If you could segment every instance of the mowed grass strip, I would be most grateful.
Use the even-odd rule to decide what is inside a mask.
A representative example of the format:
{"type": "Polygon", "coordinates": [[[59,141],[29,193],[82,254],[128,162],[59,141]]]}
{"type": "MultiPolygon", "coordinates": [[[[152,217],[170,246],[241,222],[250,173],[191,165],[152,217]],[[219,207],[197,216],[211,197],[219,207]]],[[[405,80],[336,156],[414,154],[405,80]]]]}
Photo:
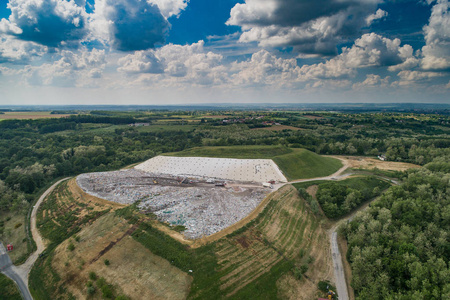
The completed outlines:
{"type": "Polygon", "coordinates": [[[342,164],[340,160],[334,158],[322,156],[305,149],[299,149],[289,148],[282,146],[259,146],[247,145],[245,146],[202,147],[197,147],[178,152],[163,154],[168,156],[187,157],[203,157],[224,158],[247,159],[273,159],[288,180],[293,180],[329,176],[341,168],[342,164]]]}

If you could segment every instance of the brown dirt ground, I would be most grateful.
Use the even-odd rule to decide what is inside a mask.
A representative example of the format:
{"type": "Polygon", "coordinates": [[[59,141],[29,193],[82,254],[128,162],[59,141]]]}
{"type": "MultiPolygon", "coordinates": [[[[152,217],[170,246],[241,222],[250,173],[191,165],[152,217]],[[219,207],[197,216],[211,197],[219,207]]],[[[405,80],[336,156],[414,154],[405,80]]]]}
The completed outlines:
{"type": "Polygon", "coordinates": [[[50,112],[5,112],[4,114],[0,114],[0,119],[33,119],[52,118],[61,118],[70,116],[70,114],[50,114],[50,112]]]}
{"type": "MultiPolygon", "coordinates": [[[[67,240],[57,247],[52,265],[64,282],[64,286],[78,299],[86,299],[87,295],[86,283],[89,279],[89,272],[93,271],[100,277],[104,277],[106,281],[114,286],[117,294],[124,294],[133,299],[159,299],[185,299],[189,293],[192,277],[173,266],[166,260],[153,254],[138,242],[126,235],[107,252],[98,259],[94,260],[104,248],[121,238],[131,226],[123,218],[115,217],[112,212],[96,220],[91,226],[84,228],[78,235],[80,239],[79,243],[72,239],[67,240]],[[71,241],[75,246],[75,250],[69,252],[67,248],[71,241]],[[104,264],[105,258],[110,261],[109,267],[104,264]]],[[[98,290],[95,297],[90,299],[100,299],[100,293],[98,290]]]]}
{"type": "Polygon", "coordinates": [[[318,185],[312,185],[310,186],[306,189],[306,191],[307,193],[311,195],[311,196],[315,198],[316,196],[316,194],[318,190],[318,185]]]}
{"type": "Polygon", "coordinates": [[[285,125],[274,125],[274,126],[258,128],[254,128],[251,130],[257,130],[274,131],[280,131],[285,129],[297,131],[299,130],[303,130],[305,129],[286,125],[285,125]]]}
{"type": "MultiPolygon", "coordinates": [[[[187,239],[180,233],[173,230],[162,224],[159,221],[153,220],[152,219],[151,224],[152,226],[170,236],[174,239],[184,244],[191,246],[195,243],[193,242],[195,241],[187,239]]],[[[194,248],[198,247],[197,245],[196,247],[192,247],[194,248]]]]}
{"type": "Polygon", "coordinates": [[[412,168],[420,168],[420,166],[414,164],[408,163],[399,162],[383,161],[375,158],[356,156],[339,156],[333,155],[329,157],[337,158],[346,161],[348,164],[349,168],[354,168],[359,169],[357,168],[368,169],[374,169],[375,167],[381,170],[402,171],[412,168]]]}

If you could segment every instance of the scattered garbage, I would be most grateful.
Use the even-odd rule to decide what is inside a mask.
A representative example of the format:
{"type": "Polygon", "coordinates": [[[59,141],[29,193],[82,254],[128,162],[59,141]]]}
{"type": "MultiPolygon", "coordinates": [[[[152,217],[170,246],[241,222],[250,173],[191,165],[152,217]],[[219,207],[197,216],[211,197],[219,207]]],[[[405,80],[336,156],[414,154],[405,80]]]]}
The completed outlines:
{"type": "Polygon", "coordinates": [[[260,183],[229,181],[229,185],[222,181],[214,180],[215,184],[208,183],[208,178],[196,177],[181,177],[177,174],[171,175],[150,173],[135,169],[82,174],[77,177],[77,183],[85,192],[100,198],[123,204],[130,204],[140,201],[138,206],[142,211],[154,213],[160,221],[175,225],[182,225],[187,229],[182,232],[186,238],[195,239],[218,232],[246,217],[250,212],[254,210],[270,191],[262,187],[260,183]]]}

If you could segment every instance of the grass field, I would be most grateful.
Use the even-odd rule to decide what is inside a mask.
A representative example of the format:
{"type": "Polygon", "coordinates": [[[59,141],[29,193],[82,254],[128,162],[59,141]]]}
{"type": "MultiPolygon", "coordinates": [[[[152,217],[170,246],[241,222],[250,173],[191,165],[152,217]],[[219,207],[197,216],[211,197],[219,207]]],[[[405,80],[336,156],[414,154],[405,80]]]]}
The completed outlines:
{"type": "Polygon", "coordinates": [[[71,116],[68,114],[50,114],[50,111],[40,112],[35,111],[33,112],[5,112],[2,114],[0,114],[0,120],[13,119],[32,119],[51,118],[59,118],[71,116]]]}
{"type": "Polygon", "coordinates": [[[252,159],[273,159],[274,161],[282,171],[288,180],[302,179],[307,178],[322,177],[332,174],[342,167],[342,163],[338,159],[321,156],[305,149],[293,149],[281,146],[229,146],[227,147],[200,147],[188,149],[180,152],[163,154],[165,155],[183,157],[195,156],[198,157],[214,157],[229,158],[252,159]]]}
{"type": "Polygon", "coordinates": [[[0,215],[0,239],[6,244],[14,244],[14,250],[8,254],[14,264],[21,263],[25,261],[28,254],[29,254],[26,236],[25,227],[25,215],[22,213],[9,213],[0,215]]]}
{"type": "Polygon", "coordinates": [[[21,295],[14,282],[7,277],[3,274],[0,273],[0,299],[5,300],[20,300],[22,299],[21,295]]]}
{"type": "Polygon", "coordinates": [[[194,125],[153,125],[147,126],[131,127],[127,125],[112,125],[110,126],[106,126],[99,128],[90,129],[88,133],[94,133],[98,134],[115,132],[116,129],[123,130],[131,129],[140,132],[157,132],[178,131],[182,131],[187,132],[192,131],[198,126],[194,125]]]}

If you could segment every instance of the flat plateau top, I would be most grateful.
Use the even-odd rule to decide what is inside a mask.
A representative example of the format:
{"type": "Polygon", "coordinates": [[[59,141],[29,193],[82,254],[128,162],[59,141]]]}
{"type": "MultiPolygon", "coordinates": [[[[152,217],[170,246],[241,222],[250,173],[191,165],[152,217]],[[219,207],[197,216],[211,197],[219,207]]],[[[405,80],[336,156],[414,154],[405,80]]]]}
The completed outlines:
{"type": "Polygon", "coordinates": [[[151,173],[162,174],[166,174],[176,176],[190,176],[230,180],[252,182],[266,182],[272,180],[279,182],[287,182],[287,180],[278,167],[271,159],[242,159],[220,158],[194,157],[183,157],[161,156],[156,156],[136,166],[136,169],[151,173]]]}

